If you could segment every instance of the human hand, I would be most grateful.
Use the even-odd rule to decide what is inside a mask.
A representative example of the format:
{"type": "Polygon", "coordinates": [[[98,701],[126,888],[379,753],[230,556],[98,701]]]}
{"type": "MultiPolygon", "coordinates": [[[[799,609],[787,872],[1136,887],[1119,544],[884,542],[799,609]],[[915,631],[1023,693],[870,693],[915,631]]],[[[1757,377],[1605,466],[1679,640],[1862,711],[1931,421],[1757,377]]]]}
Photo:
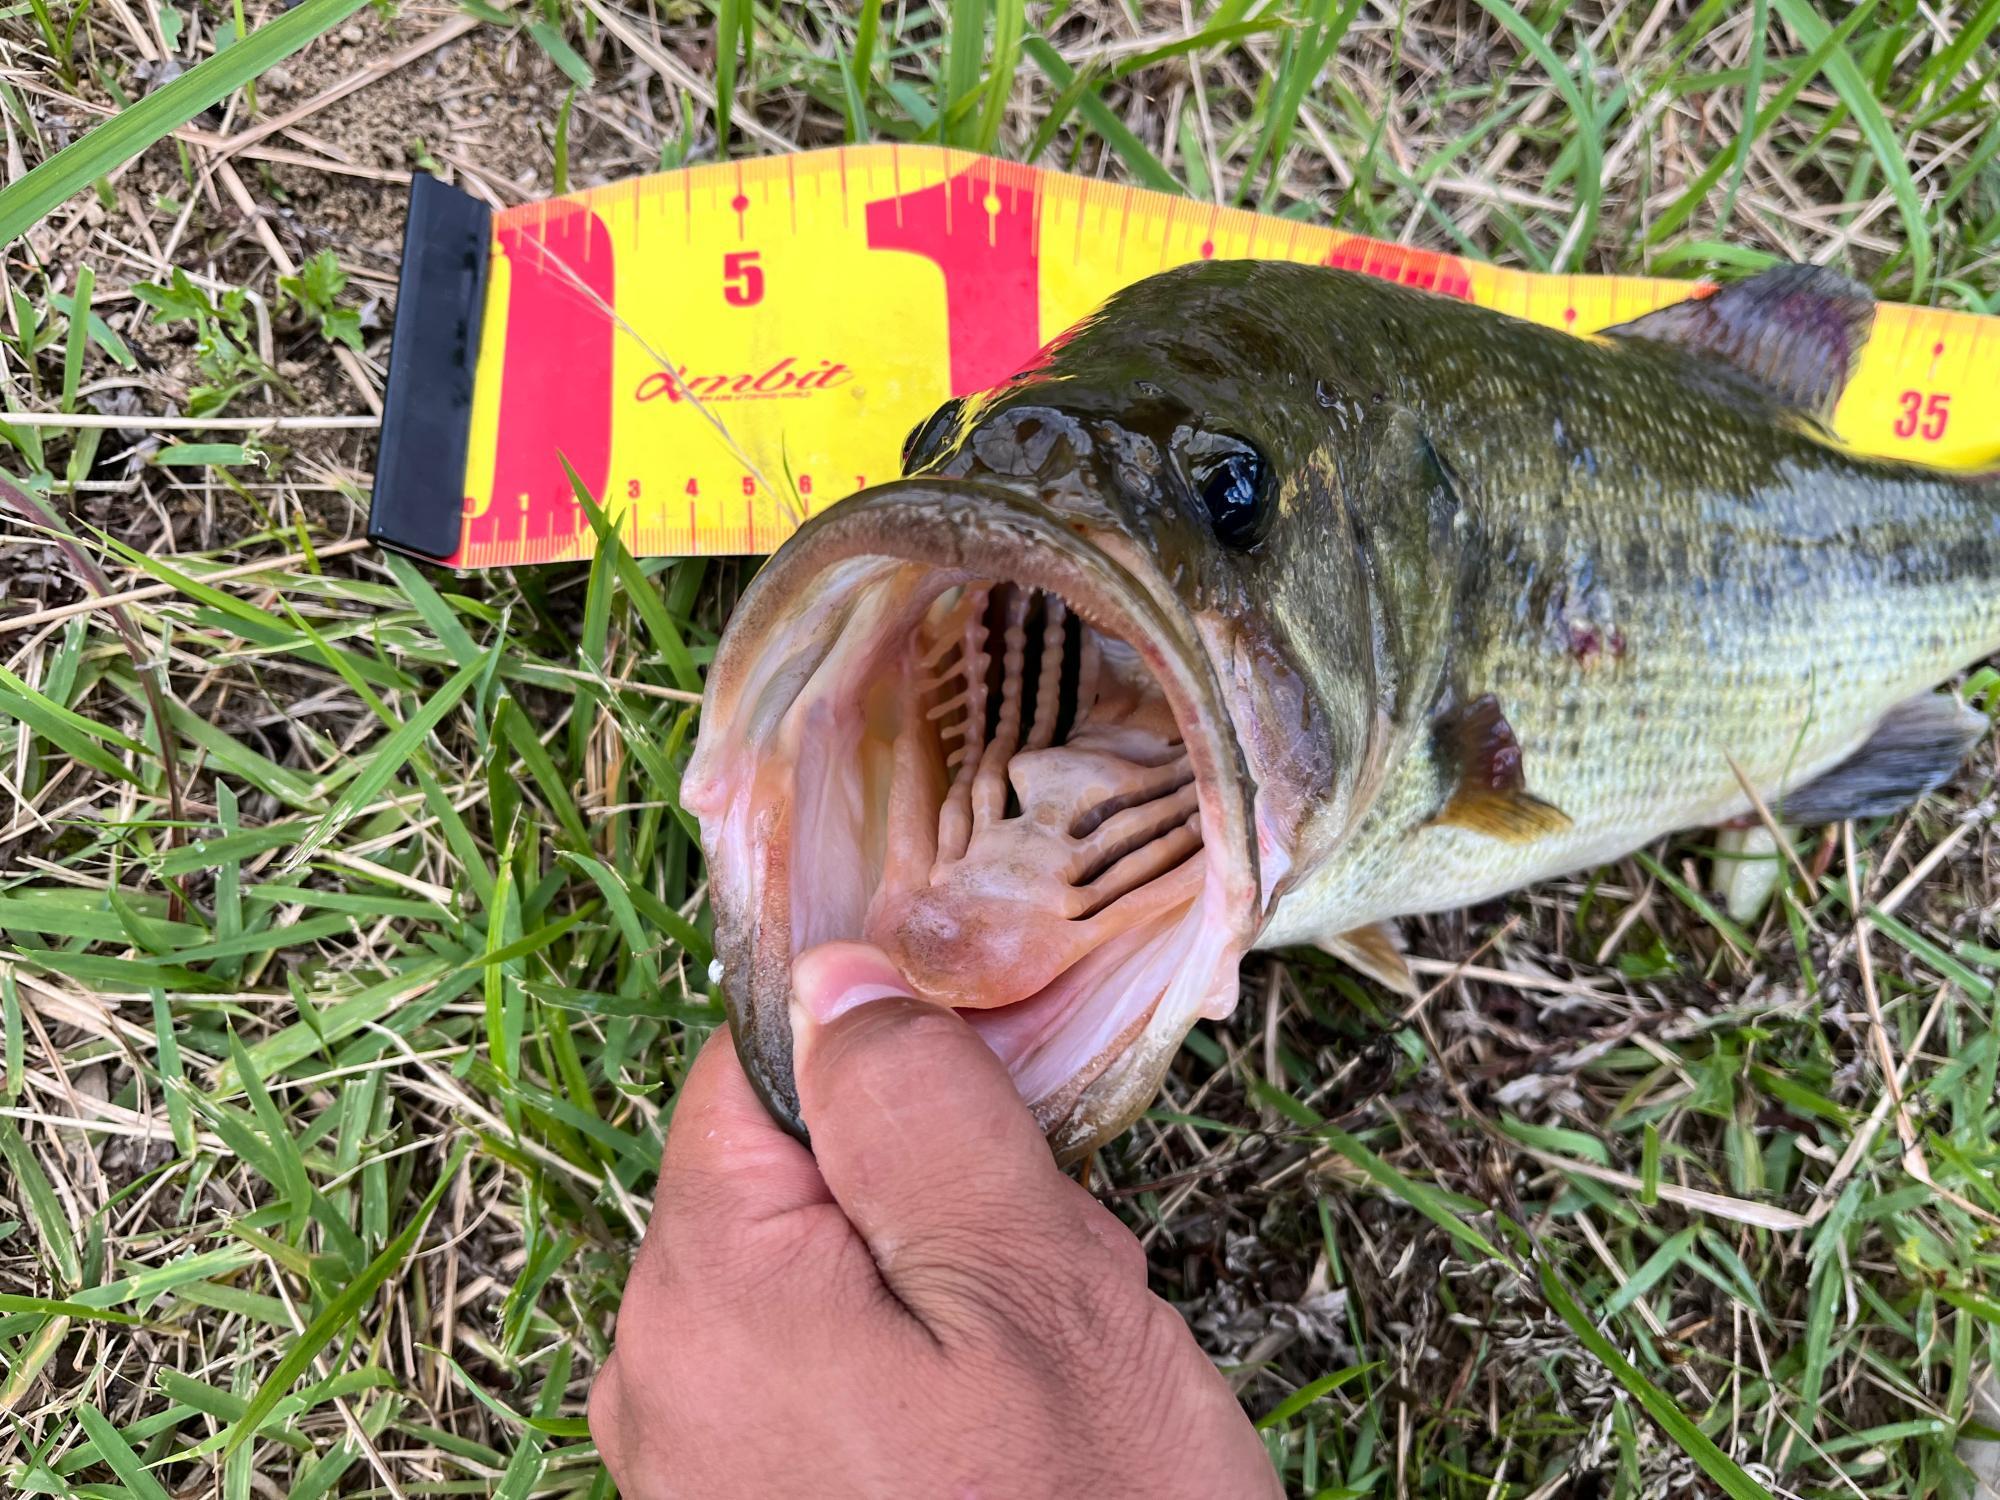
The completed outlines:
{"type": "Polygon", "coordinates": [[[813,1151],[779,1130],[756,1098],[725,1035],[713,1036],[687,1075],[668,1134],[654,1215],[627,1282],[614,1351],[590,1392],[589,1427],[626,1500],[800,1496],[881,1500],[1169,1497],[1245,1500],[1282,1494],[1264,1448],[1229,1390],[1174,1310],[1147,1290],[1144,1251],[1118,1219],[1060,1171],[997,1058],[955,1014],[913,999],[879,950],[843,942],[808,951],[795,967],[795,1076],[813,1151]]]}

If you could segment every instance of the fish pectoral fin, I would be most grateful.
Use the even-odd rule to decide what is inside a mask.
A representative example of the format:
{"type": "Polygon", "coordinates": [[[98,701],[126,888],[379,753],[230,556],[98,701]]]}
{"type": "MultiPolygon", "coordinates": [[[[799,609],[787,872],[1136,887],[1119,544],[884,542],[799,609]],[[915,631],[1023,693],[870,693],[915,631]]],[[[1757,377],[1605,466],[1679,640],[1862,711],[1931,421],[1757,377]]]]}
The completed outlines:
{"type": "Polygon", "coordinates": [[[1883,717],[1868,740],[1847,759],[1776,801],[1776,811],[1786,824],[1811,825],[1887,815],[1903,810],[1948,781],[1989,726],[1986,717],[1943,694],[1926,694],[1897,705],[1883,717]]]}
{"type": "Polygon", "coordinates": [[[1828,421],[1858,361],[1872,324],[1875,301],[1864,287],[1825,267],[1795,264],[1776,267],[1703,297],[1694,297],[1602,331],[1606,336],[1671,344],[1721,362],[1789,405],[1828,421]]]}
{"type": "Polygon", "coordinates": [[[1441,770],[1451,780],[1452,790],[1429,824],[1463,828],[1512,843],[1523,843],[1571,828],[1571,819],[1558,808],[1527,791],[1520,745],[1496,698],[1489,693],[1439,715],[1433,722],[1433,751],[1441,770]]]}
{"type": "Polygon", "coordinates": [[[1431,821],[1433,825],[1460,827],[1511,843],[1524,843],[1569,829],[1573,822],[1561,809],[1524,791],[1501,793],[1460,788],[1431,821]]]}
{"type": "Polygon", "coordinates": [[[1404,955],[1399,934],[1391,924],[1382,921],[1318,941],[1316,946],[1325,953],[1398,994],[1414,1000],[1421,991],[1404,955]]]}

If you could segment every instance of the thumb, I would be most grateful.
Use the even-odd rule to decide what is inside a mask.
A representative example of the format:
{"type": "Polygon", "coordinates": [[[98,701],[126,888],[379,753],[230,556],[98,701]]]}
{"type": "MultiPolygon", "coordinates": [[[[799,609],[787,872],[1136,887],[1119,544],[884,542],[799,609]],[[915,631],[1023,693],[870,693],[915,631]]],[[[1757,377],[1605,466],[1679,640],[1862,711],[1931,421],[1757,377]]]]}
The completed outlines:
{"type": "Polygon", "coordinates": [[[968,1254],[1004,1255],[1004,1247],[1067,1225],[1077,1215],[1077,1186],[1063,1175],[1001,1062],[972,1028],[952,1011],[917,999],[882,950],[857,942],[823,943],[801,954],[793,967],[794,1070],[802,1112],[821,1173],[841,1208],[869,1245],[885,1278],[921,1316],[922,1281],[968,1254]]]}

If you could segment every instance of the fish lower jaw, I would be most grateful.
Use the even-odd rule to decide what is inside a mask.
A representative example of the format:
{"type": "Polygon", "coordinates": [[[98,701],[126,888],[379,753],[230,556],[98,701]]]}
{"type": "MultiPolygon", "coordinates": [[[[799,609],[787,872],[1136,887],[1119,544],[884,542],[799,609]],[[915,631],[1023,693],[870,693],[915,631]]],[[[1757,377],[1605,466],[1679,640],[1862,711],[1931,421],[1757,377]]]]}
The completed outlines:
{"type": "MultiPolygon", "coordinates": [[[[1174,1045],[1197,1016],[1233,1007],[1239,949],[1203,792],[1172,706],[1139,652],[1047,590],[917,564],[883,564],[848,580],[855,596],[832,642],[767,735],[712,773],[702,791],[704,841],[716,873],[719,928],[750,916],[751,949],[724,980],[740,1010],[745,988],[771,988],[801,954],[823,944],[865,940],[884,952],[920,998],[958,1010],[988,1042],[1053,1137],[1074,1147],[1121,1128],[1158,1085],[1110,1078],[1128,1058],[1170,1058],[1173,1047],[1139,1045],[1149,1033],[1169,1031],[1174,1045]]],[[[753,993],[749,1004],[768,1008],[785,997],[753,993]]]]}

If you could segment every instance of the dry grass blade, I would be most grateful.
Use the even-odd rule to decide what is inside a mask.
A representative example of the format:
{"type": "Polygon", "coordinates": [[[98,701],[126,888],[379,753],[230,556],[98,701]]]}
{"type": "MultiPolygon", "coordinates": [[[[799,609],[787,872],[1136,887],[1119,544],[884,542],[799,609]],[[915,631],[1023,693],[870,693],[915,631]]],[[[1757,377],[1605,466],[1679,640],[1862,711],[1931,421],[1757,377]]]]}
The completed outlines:
{"type": "MultiPolygon", "coordinates": [[[[114,600],[114,591],[94,560],[62,522],[26,492],[5,479],[0,479],[0,497],[28,523],[41,529],[56,543],[97,598],[97,606],[113,621],[150,708],[165,789],[169,822],[163,831],[169,851],[177,843],[186,820],[177,739],[170,726],[162,671],[143,641],[124,605],[114,600]]],[[[169,882],[168,921],[180,920],[183,897],[180,887],[169,882]]]]}

